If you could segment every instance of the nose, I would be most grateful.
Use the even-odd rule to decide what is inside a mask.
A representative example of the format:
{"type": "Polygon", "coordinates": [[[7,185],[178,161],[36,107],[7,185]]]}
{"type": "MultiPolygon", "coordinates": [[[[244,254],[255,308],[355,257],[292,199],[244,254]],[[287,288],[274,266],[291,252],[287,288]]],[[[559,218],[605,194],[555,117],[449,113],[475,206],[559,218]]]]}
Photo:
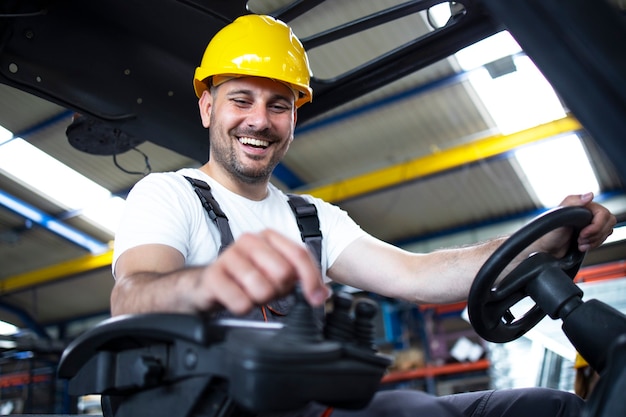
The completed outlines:
{"type": "Polygon", "coordinates": [[[271,126],[271,121],[269,112],[266,105],[259,104],[255,104],[250,110],[246,118],[246,122],[249,127],[258,131],[265,130],[271,126]]]}

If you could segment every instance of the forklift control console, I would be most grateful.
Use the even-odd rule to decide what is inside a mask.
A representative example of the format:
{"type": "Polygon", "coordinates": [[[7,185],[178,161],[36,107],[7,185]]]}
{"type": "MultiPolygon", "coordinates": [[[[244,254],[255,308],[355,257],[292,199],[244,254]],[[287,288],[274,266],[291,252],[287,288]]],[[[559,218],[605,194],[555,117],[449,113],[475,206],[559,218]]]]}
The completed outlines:
{"type": "Polygon", "coordinates": [[[258,413],[294,410],[312,401],[335,407],[354,409],[365,407],[378,388],[382,376],[391,362],[390,358],[376,352],[373,346],[373,319],[377,313],[377,304],[365,299],[354,300],[349,294],[334,294],[332,311],[326,315],[324,327],[316,325],[312,309],[298,292],[296,302],[283,324],[229,319],[212,319],[198,315],[160,313],[122,316],[106,320],[74,340],[63,353],[58,370],[59,378],[69,379],[69,391],[71,395],[101,394],[104,417],[177,416],[246,416],[258,413]]]}

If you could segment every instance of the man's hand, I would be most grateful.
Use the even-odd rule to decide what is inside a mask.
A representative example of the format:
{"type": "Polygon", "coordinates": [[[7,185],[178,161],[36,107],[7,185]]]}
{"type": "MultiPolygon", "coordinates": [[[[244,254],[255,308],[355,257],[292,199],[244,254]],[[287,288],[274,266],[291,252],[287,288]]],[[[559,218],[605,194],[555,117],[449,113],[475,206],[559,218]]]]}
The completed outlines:
{"type": "MultiPolygon", "coordinates": [[[[580,231],[578,238],[578,249],[582,252],[598,247],[613,233],[613,228],[616,223],[616,217],[612,214],[603,206],[593,202],[593,193],[578,195],[571,195],[567,197],[561,202],[560,206],[580,206],[585,207],[590,210],[593,215],[591,223],[580,231]]],[[[571,237],[571,230],[568,228],[562,228],[544,236],[541,240],[541,246],[545,252],[551,253],[560,257],[566,253],[571,237]]]]}
{"type": "Polygon", "coordinates": [[[163,311],[191,313],[216,310],[224,308],[237,315],[246,313],[256,306],[264,304],[292,291],[296,284],[300,285],[307,301],[314,306],[322,305],[330,292],[324,285],[319,268],[307,249],[299,243],[294,242],[274,231],[267,230],[262,232],[244,234],[234,242],[210,265],[185,267],[183,255],[172,247],[157,244],[134,247],[123,253],[116,263],[116,282],[111,295],[111,309],[113,315],[163,311]]]}
{"type": "Polygon", "coordinates": [[[306,248],[274,231],[266,230],[259,233],[248,233],[241,236],[219,256],[215,262],[205,268],[197,277],[194,284],[194,304],[198,310],[213,309],[219,305],[235,314],[245,314],[255,306],[264,304],[292,291],[297,282],[301,286],[304,296],[311,305],[318,306],[324,302],[328,294],[328,290],[323,283],[319,268],[306,248]]]}

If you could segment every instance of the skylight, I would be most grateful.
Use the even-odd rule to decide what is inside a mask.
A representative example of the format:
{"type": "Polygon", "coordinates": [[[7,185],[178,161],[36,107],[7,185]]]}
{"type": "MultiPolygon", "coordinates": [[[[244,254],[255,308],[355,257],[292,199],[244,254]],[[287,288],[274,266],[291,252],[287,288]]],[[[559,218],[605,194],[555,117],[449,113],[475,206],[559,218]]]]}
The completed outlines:
{"type": "Polygon", "coordinates": [[[2,152],[0,152],[0,169],[6,172],[16,180],[34,189],[43,194],[56,203],[69,210],[75,210],[82,209],[86,201],[100,202],[110,197],[110,192],[22,139],[18,138],[5,142],[2,146],[2,152]]]}
{"type": "Polygon", "coordinates": [[[626,226],[619,226],[621,227],[616,227],[613,229],[613,233],[607,238],[603,244],[608,244],[624,240],[626,240],[626,226]]]}
{"type": "MultiPolygon", "coordinates": [[[[460,66],[469,73],[468,78],[473,88],[496,125],[496,129],[503,134],[510,134],[566,117],[566,112],[558,96],[545,78],[508,32],[503,31],[458,52],[455,56],[460,66]]],[[[515,151],[515,157],[522,171],[520,175],[523,179],[529,193],[536,196],[538,203],[546,207],[556,206],[566,195],[590,192],[599,193],[599,185],[586,153],[577,134],[572,134],[542,141],[515,151]]]]}
{"type": "Polygon", "coordinates": [[[466,71],[470,71],[478,68],[488,63],[493,62],[504,57],[521,53],[522,49],[508,32],[502,31],[491,36],[481,41],[471,45],[457,52],[455,57],[462,69],[466,71]]]}
{"type": "Polygon", "coordinates": [[[565,117],[566,113],[561,102],[552,87],[530,59],[525,55],[520,53],[521,49],[508,32],[501,32],[456,53],[456,57],[463,70],[470,71],[469,78],[470,82],[502,134],[509,134],[565,117]]]}
{"type": "Polygon", "coordinates": [[[0,171],[32,190],[54,202],[66,210],[78,213],[96,225],[109,233],[113,233],[122,210],[124,204],[124,200],[111,194],[111,192],[20,138],[14,138],[11,132],[0,126],[0,171]]]}
{"type": "Polygon", "coordinates": [[[600,192],[599,185],[584,148],[579,138],[575,133],[550,139],[525,147],[520,148],[515,151],[515,157],[523,171],[523,175],[527,181],[526,185],[530,194],[534,193],[541,204],[545,207],[553,207],[559,204],[566,195],[592,192],[596,195],[600,192]]]}
{"type": "Polygon", "coordinates": [[[516,70],[510,73],[493,78],[486,69],[474,71],[469,76],[470,81],[502,134],[509,134],[565,117],[566,113],[560,101],[552,88],[527,56],[517,56],[512,59],[516,70]]]}
{"type": "Polygon", "coordinates": [[[2,321],[0,321],[0,335],[6,336],[15,334],[16,333],[18,329],[15,325],[2,321]]]}

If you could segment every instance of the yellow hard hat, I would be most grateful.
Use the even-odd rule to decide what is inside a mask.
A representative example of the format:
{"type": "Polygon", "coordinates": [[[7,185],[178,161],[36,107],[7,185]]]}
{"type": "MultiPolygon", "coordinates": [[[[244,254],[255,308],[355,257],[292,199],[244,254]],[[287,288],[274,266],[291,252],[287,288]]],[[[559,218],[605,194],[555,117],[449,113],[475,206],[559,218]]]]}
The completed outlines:
{"type": "Polygon", "coordinates": [[[296,107],[312,100],[312,90],[309,85],[311,73],[307,56],[302,44],[285,23],[270,16],[260,15],[243,15],[222,29],[213,37],[206,49],[200,66],[196,69],[194,79],[194,89],[198,97],[209,87],[210,77],[219,76],[230,77],[253,76],[270,78],[287,84],[296,94],[296,107]]]}

